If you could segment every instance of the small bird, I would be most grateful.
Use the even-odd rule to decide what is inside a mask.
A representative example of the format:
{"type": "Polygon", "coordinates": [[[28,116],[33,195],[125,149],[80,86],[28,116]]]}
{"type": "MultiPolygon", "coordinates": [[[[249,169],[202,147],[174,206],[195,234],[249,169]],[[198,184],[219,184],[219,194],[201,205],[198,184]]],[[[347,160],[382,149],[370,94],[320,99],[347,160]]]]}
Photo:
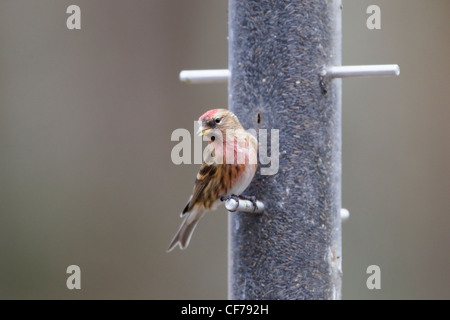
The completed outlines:
{"type": "MultiPolygon", "coordinates": [[[[222,200],[232,197],[239,197],[245,199],[241,194],[250,184],[255,174],[257,167],[257,152],[258,144],[257,139],[243,128],[238,119],[233,113],[225,109],[214,109],[206,112],[198,119],[199,127],[197,134],[208,137],[208,145],[205,149],[210,156],[209,161],[204,161],[197,175],[192,194],[180,215],[184,219],[179,229],[172,240],[167,251],[169,252],[179,245],[180,249],[186,249],[197,224],[207,211],[215,210],[222,200]]],[[[250,197],[253,202],[255,197],[250,197]]]]}

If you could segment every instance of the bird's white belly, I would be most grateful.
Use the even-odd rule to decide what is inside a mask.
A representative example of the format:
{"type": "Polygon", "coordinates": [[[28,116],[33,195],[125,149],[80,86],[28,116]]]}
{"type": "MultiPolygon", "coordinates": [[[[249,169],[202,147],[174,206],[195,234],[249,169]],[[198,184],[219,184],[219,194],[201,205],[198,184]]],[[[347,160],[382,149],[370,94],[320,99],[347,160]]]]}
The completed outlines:
{"type": "Polygon", "coordinates": [[[247,164],[245,169],[244,171],[237,179],[233,184],[231,188],[228,192],[228,195],[234,194],[235,195],[239,195],[243,193],[247,188],[251,182],[254,176],[256,170],[256,166],[251,164],[247,164]]]}

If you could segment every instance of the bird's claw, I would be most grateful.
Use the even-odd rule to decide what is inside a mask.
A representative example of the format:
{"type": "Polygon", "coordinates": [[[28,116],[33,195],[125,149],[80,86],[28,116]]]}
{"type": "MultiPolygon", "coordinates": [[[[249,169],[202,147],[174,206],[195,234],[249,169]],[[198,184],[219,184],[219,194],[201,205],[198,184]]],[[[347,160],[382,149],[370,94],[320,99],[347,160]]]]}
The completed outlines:
{"type": "Polygon", "coordinates": [[[247,200],[251,202],[253,204],[254,208],[257,208],[257,201],[255,196],[250,196],[240,195],[239,198],[243,200],[247,200]]]}
{"type": "Polygon", "coordinates": [[[238,202],[240,198],[238,198],[240,197],[233,194],[231,195],[229,195],[221,196],[220,199],[223,203],[223,201],[229,201],[227,200],[233,199],[238,202]]]}

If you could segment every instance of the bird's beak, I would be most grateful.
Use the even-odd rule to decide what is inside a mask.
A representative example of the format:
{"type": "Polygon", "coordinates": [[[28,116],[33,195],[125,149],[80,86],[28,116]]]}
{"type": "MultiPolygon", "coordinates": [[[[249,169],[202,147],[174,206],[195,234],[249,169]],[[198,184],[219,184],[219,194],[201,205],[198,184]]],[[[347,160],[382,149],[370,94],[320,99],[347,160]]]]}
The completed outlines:
{"type": "Polygon", "coordinates": [[[202,136],[207,135],[209,133],[210,129],[208,128],[202,127],[204,126],[199,126],[199,128],[197,132],[197,135],[202,136]]]}

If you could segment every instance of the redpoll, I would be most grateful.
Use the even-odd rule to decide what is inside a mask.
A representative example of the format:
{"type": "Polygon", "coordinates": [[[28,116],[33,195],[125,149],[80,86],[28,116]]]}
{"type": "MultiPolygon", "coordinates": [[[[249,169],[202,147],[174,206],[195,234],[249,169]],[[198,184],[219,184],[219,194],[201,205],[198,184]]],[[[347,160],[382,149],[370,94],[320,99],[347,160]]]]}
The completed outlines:
{"type": "Polygon", "coordinates": [[[204,215],[206,211],[215,210],[224,198],[231,196],[239,196],[248,186],[254,177],[257,166],[257,150],[258,144],[256,138],[244,129],[235,115],[230,111],[223,109],[213,109],[203,114],[199,119],[199,135],[207,136],[209,143],[205,149],[208,156],[204,160],[196,179],[193,192],[181,214],[184,220],[169,246],[168,251],[173,250],[178,244],[181,249],[185,249],[188,245],[194,230],[198,222],[204,215]]]}

